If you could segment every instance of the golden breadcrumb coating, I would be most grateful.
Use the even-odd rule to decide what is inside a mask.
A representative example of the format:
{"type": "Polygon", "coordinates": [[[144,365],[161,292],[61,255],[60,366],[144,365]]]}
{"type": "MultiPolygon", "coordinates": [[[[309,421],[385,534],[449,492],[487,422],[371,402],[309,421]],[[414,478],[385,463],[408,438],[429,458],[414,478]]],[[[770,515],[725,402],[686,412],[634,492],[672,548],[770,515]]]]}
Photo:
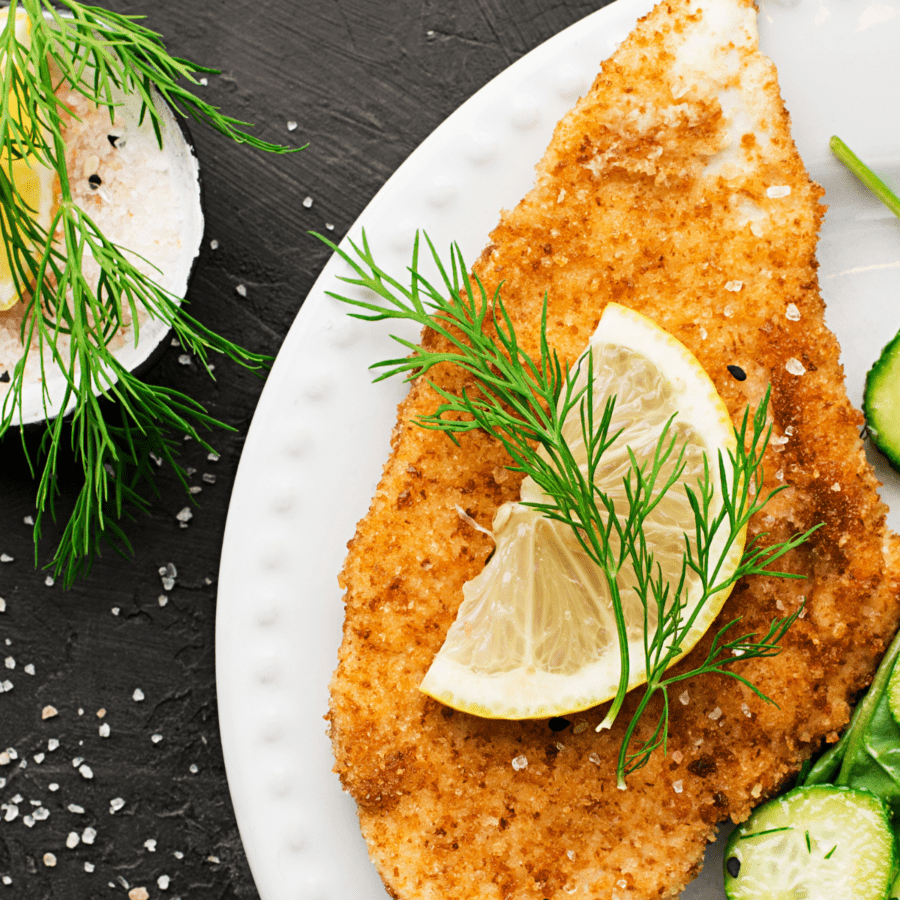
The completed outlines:
{"type": "MultiPolygon", "coordinates": [[[[823,206],[793,144],[773,65],[758,52],[753,0],[671,0],[656,7],[606,63],[588,94],[560,121],[529,194],[502,218],[475,268],[490,292],[498,282],[523,344],[534,354],[545,293],[550,343],[570,362],[580,354],[610,299],[646,313],[686,344],[704,365],[736,419],[772,385],[773,441],[766,458],[767,486],[788,486],[751,524],[751,536],[764,532],[779,540],[823,522],[811,541],[782,562],[805,580],[756,578],[738,583],[717,624],[741,616],[741,631],[765,631],[771,621],[807,604],[775,658],[737,663],[736,668],[776,702],[768,705],[738,681],[717,675],[690,680],[672,695],[669,750],[629,777],[627,791],[616,789],[616,754],[634,697],[611,732],[595,733],[604,707],[552,721],[495,721],[451,711],[416,690],[456,613],[463,583],[481,571],[492,541],[459,516],[457,506],[487,528],[499,503],[518,497],[518,482],[496,442],[475,432],[454,445],[447,436],[410,425],[410,420],[437,407],[435,393],[418,381],[400,407],[390,455],[369,512],[351,542],[341,581],[346,591],[346,619],[329,714],[337,773],[357,803],[363,835],[389,893],[405,900],[474,900],[675,897],[696,874],[719,821],[745,819],[754,805],[786,785],[802,761],[837,736],[897,625],[900,585],[890,569],[898,553],[859,440],[862,418],[847,400],[837,341],[824,325],[814,252],[823,206]],[[747,373],[739,382],[727,366],[747,373]]],[[[456,390],[465,382],[460,373],[443,371],[435,379],[456,390]]],[[[709,635],[681,666],[705,654],[709,635]]]]}

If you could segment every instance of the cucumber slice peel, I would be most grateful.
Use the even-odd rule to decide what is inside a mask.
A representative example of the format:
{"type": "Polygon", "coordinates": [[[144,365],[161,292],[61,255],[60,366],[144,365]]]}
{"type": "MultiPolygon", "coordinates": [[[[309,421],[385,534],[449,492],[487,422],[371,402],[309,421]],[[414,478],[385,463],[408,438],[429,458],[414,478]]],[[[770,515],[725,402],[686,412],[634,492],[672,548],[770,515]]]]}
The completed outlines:
{"type": "Polygon", "coordinates": [[[887,345],[867,375],[864,395],[863,410],[867,420],[871,437],[876,446],[887,458],[894,468],[900,470],[900,332],[887,345]]]}
{"type": "Polygon", "coordinates": [[[730,900],[880,900],[889,896],[895,873],[895,846],[888,812],[883,803],[869,791],[830,785],[811,785],[798,788],[758,808],[730,837],[725,854],[725,892],[730,900]]]}

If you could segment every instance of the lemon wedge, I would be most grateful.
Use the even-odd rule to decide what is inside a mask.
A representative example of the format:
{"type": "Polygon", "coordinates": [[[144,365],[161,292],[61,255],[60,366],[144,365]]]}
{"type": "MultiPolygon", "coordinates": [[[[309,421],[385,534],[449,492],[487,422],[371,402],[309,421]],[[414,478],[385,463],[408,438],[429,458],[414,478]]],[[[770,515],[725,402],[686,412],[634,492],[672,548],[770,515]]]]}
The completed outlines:
{"type": "MultiPolygon", "coordinates": [[[[29,155],[10,157],[9,147],[5,146],[0,151],[0,166],[12,181],[15,191],[31,212],[34,219],[47,230],[51,222],[55,197],[56,172],[29,155]]],[[[18,301],[19,297],[12,271],[8,247],[4,245],[0,250],[0,311],[8,309],[18,301]]],[[[16,41],[24,48],[30,47],[31,37],[30,20],[24,11],[17,9],[14,24],[16,41]]],[[[11,91],[9,99],[10,118],[28,132],[32,123],[20,107],[15,95],[11,91]]],[[[0,12],[0,32],[8,26],[8,10],[3,8],[0,12]]],[[[15,129],[11,124],[7,133],[11,140],[15,140],[15,129]]],[[[0,70],[10,63],[0,57],[0,70]]],[[[5,211],[0,211],[0,216],[6,217],[5,211]]]]}
{"type": "MultiPolygon", "coordinates": [[[[496,549],[481,573],[463,586],[464,600],[442,646],[421,683],[420,690],[452,708],[486,717],[511,719],[540,718],[579,711],[609,700],[616,694],[621,672],[619,641],[607,575],[589,557],[568,525],[551,520],[519,501],[502,505],[492,522],[496,549]]],[[[597,421],[610,395],[616,399],[610,435],[622,432],[605,453],[594,481],[613,501],[617,515],[626,516],[629,505],[623,482],[630,469],[629,449],[639,465],[652,460],[665,425],[674,416],[669,433],[685,446],[685,469],[645,522],[644,534],[655,561],[674,592],[682,571],[685,532],[692,533],[695,519],[684,485],[696,486],[707,461],[715,474],[720,453],[726,461],[737,443],[728,411],[703,367],[685,346],[645,316],[616,304],[608,304],[586,351],[593,355],[593,399],[597,421]]],[[[629,689],[647,680],[644,646],[645,609],[634,587],[634,570],[626,563],[615,575],[627,627],[630,660],[629,689]]],[[[682,646],[682,656],[691,649],[710,626],[729,593],[723,590],[703,602],[682,646]]],[[[725,558],[715,581],[722,584],[739,566],[746,538],[743,532],[725,553],[723,534],[710,559],[725,558]]],[[[564,437],[584,472],[587,460],[577,408],[564,423],[564,437]]],[[[689,619],[703,599],[699,578],[688,573],[682,622],[689,619]]],[[[527,476],[521,486],[520,501],[549,502],[547,495],[527,476]]],[[[721,511],[721,492],[713,475],[714,494],[709,515],[721,511]]],[[[652,604],[647,613],[650,631],[656,627],[656,611],[652,604]]],[[[582,380],[588,366],[580,366],[582,380]]]]}

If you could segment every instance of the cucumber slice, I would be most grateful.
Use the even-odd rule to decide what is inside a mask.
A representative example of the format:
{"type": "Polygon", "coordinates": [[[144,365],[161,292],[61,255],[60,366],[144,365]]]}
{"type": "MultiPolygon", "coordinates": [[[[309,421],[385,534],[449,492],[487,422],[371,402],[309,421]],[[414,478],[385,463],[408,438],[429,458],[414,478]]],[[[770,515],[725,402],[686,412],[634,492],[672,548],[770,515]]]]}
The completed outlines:
{"type": "Polygon", "coordinates": [[[898,333],[883,350],[879,358],[868,372],[864,391],[863,410],[867,420],[871,437],[876,446],[886,457],[894,468],[900,471],[900,333],[898,333]]]}
{"type": "Polygon", "coordinates": [[[887,809],[875,795],[868,791],[830,785],[811,785],[797,788],[757,809],[730,837],[725,854],[725,891],[730,900],[885,900],[894,878],[895,848],[887,809]]]}

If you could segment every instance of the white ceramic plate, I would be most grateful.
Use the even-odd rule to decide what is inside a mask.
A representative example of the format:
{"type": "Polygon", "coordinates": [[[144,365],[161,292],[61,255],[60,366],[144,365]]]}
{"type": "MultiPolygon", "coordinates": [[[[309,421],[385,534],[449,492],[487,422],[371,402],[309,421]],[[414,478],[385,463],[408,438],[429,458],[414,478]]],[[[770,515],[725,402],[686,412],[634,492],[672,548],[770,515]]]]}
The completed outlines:
{"type": "MultiPolygon", "coordinates": [[[[360,838],[354,804],[339,788],[325,731],[327,689],[340,639],[343,610],[337,579],[347,542],[368,505],[386,456],[401,385],[371,385],[368,365],[395,352],[384,328],[351,320],[324,292],[335,287],[339,266],[334,259],[325,268],[288,335],[264,390],[244,451],[232,498],[222,555],[217,620],[217,672],[221,727],[228,778],[241,833],[262,900],[382,900],[387,897],[360,838]]],[[[832,325],[842,341],[850,395],[859,404],[865,371],[900,325],[900,224],[849,177],[828,153],[828,138],[835,131],[900,189],[900,119],[891,104],[878,101],[900,86],[900,0],[850,3],[846,0],[759,0],[762,48],[776,61],[799,148],[814,178],[826,187],[830,208],[820,246],[821,279],[832,325]]],[[[470,261],[479,253],[502,207],[512,207],[531,186],[534,163],[540,158],[557,120],[590,84],[599,66],[653,0],[620,0],[549,40],[505,71],[450,117],[397,171],[350,232],[355,238],[365,224],[382,266],[400,273],[408,262],[412,231],[424,227],[442,249],[456,239],[470,261]]],[[[693,900],[722,898],[720,870],[712,849],[705,873],[684,896],[693,900]]],[[[893,527],[900,525],[900,485],[885,468],[886,495],[894,504],[893,527]]]]}

